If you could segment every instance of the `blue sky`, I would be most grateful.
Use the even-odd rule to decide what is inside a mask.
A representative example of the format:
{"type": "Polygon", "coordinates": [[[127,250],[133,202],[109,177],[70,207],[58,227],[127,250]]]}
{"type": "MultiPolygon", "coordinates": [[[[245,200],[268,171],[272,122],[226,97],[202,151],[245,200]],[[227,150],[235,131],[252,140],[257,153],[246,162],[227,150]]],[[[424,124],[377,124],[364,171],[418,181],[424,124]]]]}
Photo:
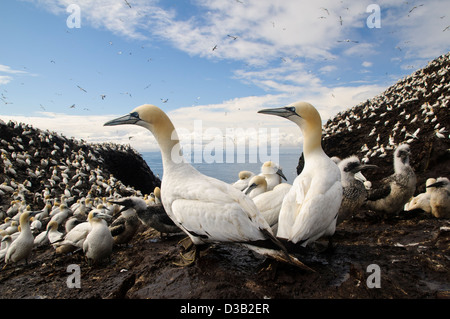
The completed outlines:
{"type": "Polygon", "coordinates": [[[128,112],[136,106],[146,103],[158,105],[168,113],[177,128],[184,129],[181,138],[188,140],[194,135],[195,120],[202,120],[202,128],[214,127],[225,132],[227,128],[278,128],[282,146],[295,146],[302,142],[299,129],[287,121],[255,113],[258,109],[285,105],[300,100],[308,101],[317,106],[324,122],[338,113],[382,92],[389,86],[450,49],[450,2],[446,0],[418,1],[330,1],[206,0],[175,1],[137,0],[14,0],[0,2],[0,25],[2,44],[0,55],[0,119],[12,119],[89,141],[129,143],[140,151],[158,148],[148,133],[140,128],[128,126],[111,128],[101,126],[105,121],[128,112]],[[368,28],[367,19],[373,12],[366,12],[370,3],[380,7],[381,28],[368,28]],[[73,3],[80,9],[81,28],[68,28],[67,20],[71,13],[66,10],[73,3]]]}

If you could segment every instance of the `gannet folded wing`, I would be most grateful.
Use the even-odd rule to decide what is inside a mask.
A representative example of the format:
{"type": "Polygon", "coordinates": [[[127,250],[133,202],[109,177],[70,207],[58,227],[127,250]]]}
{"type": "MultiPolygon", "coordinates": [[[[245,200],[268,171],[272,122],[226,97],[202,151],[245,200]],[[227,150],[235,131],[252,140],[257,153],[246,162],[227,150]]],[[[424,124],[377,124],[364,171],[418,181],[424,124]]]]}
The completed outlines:
{"type": "Polygon", "coordinates": [[[340,201],[336,200],[342,197],[342,188],[339,181],[337,182],[322,194],[314,194],[314,196],[308,196],[308,193],[297,209],[297,216],[296,216],[293,224],[292,231],[288,239],[293,242],[305,246],[310,243],[323,236],[332,235],[335,229],[335,221],[338,215],[322,214],[317,214],[317,212],[336,211],[340,208],[340,201]]]}
{"type": "Polygon", "coordinates": [[[289,191],[291,189],[292,185],[285,183],[281,183],[272,190],[261,194],[253,198],[253,201],[263,217],[271,227],[272,227],[278,223],[278,219],[281,208],[282,203],[284,198],[289,191]]]}
{"type": "Polygon", "coordinates": [[[180,227],[191,235],[191,239],[195,242],[235,241],[240,242],[247,241],[262,240],[267,239],[261,229],[264,229],[270,232],[270,227],[264,219],[259,213],[254,203],[244,194],[235,188],[228,184],[201,174],[192,168],[190,181],[185,179],[182,188],[178,183],[174,183],[171,187],[173,200],[170,195],[167,199],[163,199],[163,202],[169,206],[168,213],[180,227]]]}

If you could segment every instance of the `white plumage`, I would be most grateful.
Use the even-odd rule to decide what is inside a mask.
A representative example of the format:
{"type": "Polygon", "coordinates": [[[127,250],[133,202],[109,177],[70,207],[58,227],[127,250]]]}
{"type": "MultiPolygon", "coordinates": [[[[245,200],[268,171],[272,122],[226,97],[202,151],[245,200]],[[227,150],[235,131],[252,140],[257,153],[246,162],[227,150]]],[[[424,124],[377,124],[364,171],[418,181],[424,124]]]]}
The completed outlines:
{"type": "Polygon", "coordinates": [[[103,220],[104,214],[100,213],[96,210],[92,210],[88,216],[88,220],[92,228],[86,237],[83,243],[83,250],[87,258],[95,263],[101,261],[106,258],[109,258],[112,252],[114,241],[110,231],[105,220],[103,220]]]}
{"type": "Polygon", "coordinates": [[[404,206],[404,210],[406,211],[410,211],[418,209],[420,209],[428,213],[431,213],[430,199],[432,191],[432,188],[428,188],[427,186],[434,184],[437,180],[433,178],[428,178],[426,182],[426,190],[424,193],[421,193],[416,196],[411,198],[404,206]]]}
{"type": "Polygon", "coordinates": [[[222,181],[203,175],[182,159],[179,142],[174,126],[165,113],[157,107],[152,105],[143,105],[133,110],[130,114],[108,122],[104,125],[137,124],[150,130],[156,138],[161,150],[164,172],[161,185],[162,203],[168,215],[191,239],[194,244],[201,244],[209,242],[242,242],[255,241],[267,239],[276,240],[269,226],[259,212],[252,200],[235,187],[222,181]]]}
{"type": "Polygon", "coordinates": [[[342,186],[340,180],[340,172],[337,166],[324,152],[321,146],[321,119],[319,113],[310,103],[298,102],[287,107],[262,110],[258,113],[277,115],[291,120],[301,128],[304,139],[303,151],[305,163],[302,173],[294,181],[292,187],[284,198],[279,217],[277,237],[284,238],[293,243],[305,246],[323,236],[332,236],[335,231],[337,215],[342,199],[342,186]]]}
{"type": "Polygon", "coordinates": [[[432,215],[438,218],[450,218],[450,182],[448,178],[444,177],[437,177],[436,182],[430,185],[427,185],[427,187],[432,189],[431,193],[430,200],[431,211],[432,215]]]}
{"type": "Polygon", "coordinates": [[[34,242],[34,238],[31,232],[29,223],[30,219],[35,213],[26,211],[21,214],[20,219],[20,225],[21,229],[20,234],[15,240],[13,240],[5,254],[5,264],[16,263],[23,260],[27,263],[32,251],[33,246],[34,242]]]}
{"type": "Polygon", "coordinates": [[[263,217],[275,233],[278,228],[278,220],[283,200],[286,195],[289,191],[291,189],[292,185],[285,183],[281,183],[273,188],[273,189],[265,192],[258,195],[253,198],[253,201],[263,217]]]}
{"type": "Polygon", "coordinates": [[[248,184],[251,178],[256,175],[253,172],[249,171],[240,171],[238,175],[239,179],[231,185],[241,191],[245,190],[248,186],[248,184]]]}
{"type": "Polygon", "coordinates": [[[267,191],[271,190],[276,186],[282,182],[282,178],[285,180],[287,180],[282,171],[282,168],[276,163],[272,161],[267,161],[262,165],[261,170],[260,176],[264,176],[266,180],[267,184],[267,191]]]}

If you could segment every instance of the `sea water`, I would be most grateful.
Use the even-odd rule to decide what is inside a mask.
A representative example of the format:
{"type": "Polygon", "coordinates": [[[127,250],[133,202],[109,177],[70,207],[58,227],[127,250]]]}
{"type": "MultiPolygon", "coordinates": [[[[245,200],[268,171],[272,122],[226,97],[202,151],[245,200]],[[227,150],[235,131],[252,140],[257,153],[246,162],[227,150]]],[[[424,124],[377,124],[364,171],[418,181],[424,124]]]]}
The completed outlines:
{"type": "MultiPolygon", "coordinates": [[[[262,161],[256,156],[252,156],[247,153],[243,162],[235,157],[235,160],[230,163],[226,162],[221,163],[213,162],[211,163],[203,161],[200,163],[191,163],[192,166],[205,175],[213,177],[228,183],[232,183],[238,180],[238,175],[240,171],[247,170],[259,174],[264,161],[262,161]]],[[[272,160],[281,166],[283,173],[287,179],[287,182],[291,184],[297,175],[297,171],[296,170],[301,153],[301,149],[280,148],[278,158],[272,160]]],[[[161,155],[159,151],[153,151],[151,152],[142,152],[141,155],[154,174],[161,179],[163,175],[163,169],[161,155]]]]}

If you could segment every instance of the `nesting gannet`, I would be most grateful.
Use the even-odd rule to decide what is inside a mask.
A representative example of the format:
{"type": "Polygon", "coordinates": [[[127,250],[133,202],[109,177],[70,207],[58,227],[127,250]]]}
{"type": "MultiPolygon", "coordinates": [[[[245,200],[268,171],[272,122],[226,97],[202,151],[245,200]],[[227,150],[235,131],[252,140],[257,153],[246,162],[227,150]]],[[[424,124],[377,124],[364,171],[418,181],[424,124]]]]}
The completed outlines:
{"type": "Polygon", "coordinates": [[[60,225],[64,224],[64,222],[68,219],[71,214],[72,216],[72,211],[68,208],[66,204],[61,204],[59,207],[59,212],[55,213],[51,218],[50,221],[55,221],[60,225]]]}
{"type": "MultiPolygon", "coordinates": [[[[129,114],[105,123],[106,126],[129,124],[135,124],[150,130],[158,142],[161,152],[164,172],[161,185],[161,199],[166,212],[175,223],[179,227],[188,235],[194,245],[217,242],[236,242],[244,244],[249,242],[264,241],[268,239],[286,251],[283,245],[276,239],[267,223],[258,211],[253,201],[240,191],[229,184],[211,177],[206,176],[202,174],[189,164],[184,161],[180,151],[180,146],[176,131],[169,117],[158,107],[151,105],[143,105],[136,108],[129,114]]],[[[280,256],[279,252],[274,251],[274,255],[280,256]]]]}
{"type": "Polygon", "coordinates": [[[448,178],[444,177],[438,177],[435,183],[427,186],[427,188],[431,188],[432,190],[430,198],[431,213],[438,218],[450,218],[450,182],[448,178]]]}
{"type": "Polygon", "coordinates": [[[413,195],[416,187],[416,176],[413,169],[410,165],[409,156],[410,158],[410,148],[408,144],[403,144],[398,146],[394,153],[394,174],[391,175],[381,180],[379,187],[372,189],[368,192],[368,198],[366,205],[369,209],[387,214],[395,214],[403,210],[404,206],[413,195]]]}
{"type": "Polygon", "coordinates": [[[285,176],[282,171],[281,167],[279,165],[272,161],[266,161],[262,166],[260,175],[265,177],[267,184],[267,191],[272,190],[274,187],[282,182],[282,179],[287,180],[285,176]]]}
{"type": "Polygon", "coordinates": [[[361,172],[361,170],[369,168],[375,168],[375,165],[362,164],[357,156],[351,156],[339,162],[338,166],[341,172],[341,181],[343,188],[343,196],[338,216],[337,224],[338,224],[347,219],[363,205],[367,199],[367,190],[361,178],[356,176],[356,174],[361,172]]]}
{"type": "Polygon", "coordinates": [[[148,205],[144,199],[137,197],[128,197],[115,200],[110,202],[123,206],[120,212],[125,211],[131,208],[134,209],[139,219],[145,226],[153,228],[161,233],[167,234],[172,233],[177,233],[181,232],[181,230],[166,213],[162,204],[156,204],[148,205]]]}
{"type": "Polygon", "coordinates": [[[46,231],[42,231],[34,238],[34,242],[33,245],[37,247],[43,246],[49,243],[48,236],[46,231]]]}
{"type": "Polygon", "coordinates": [[[127,244],[133,237],[136,233],[139,227],[140,223],[136,211],[133,209],[129,209],[120,211],[120,216],[115,219],[111,224],[109,228],[114,239],[114,243],[117,245],[123,244],[127,244]]]}
{"type": "Polygon", "coordinates": [[[83,221],[74,216],[72,216],[68,218],[64,224],[65,232],[66,234],[71,231],[74,227],[82,222],[83,221]]]}
{"type": "Polygon", "coordinates": [[[12,239],[10,235],[4,235],[6,236],[2,237],[1,241],[4,246],[0,251],[0,260],[4,260],[6,253],[9,247],[12,242],[12,239]]]}
{"type": "Polygon", "coordinates": [[[29,222],[31,217],[36,213],[25,211],[20,215],[20,227],[21,229],[20,234],[11,244],[5,256],[5,264],[16,263],[20,261],[25,260],[26,265],[28,263],[28,259],[31,254],[34,242],[34,238],[31,231],[29,222]]]}
{"type": "Polygon", "coordinates": [[[60,242],[64,239],[64,234],[58,231],[58,228],[59,224],[55,221],[50,221],[47,225],[47,229],[46,233],[48,238],[49,243],[55,248],[59,246],[60,242]]]}
{"type": "Polygon", "coordinates": [[[260,175],[255,175],[257,176],[252,177],[249,182],[247,187],[244,192],[248,197],[253,198],[267,191],[267,182],[265,177],[260,175]]]}
{"type": "Polygon", "coordinates": [[[77,249],[83,249],[83,244],[92,227],[88,220],[77,225],[73,228],[65,235],[64,239],[56,249],[56,254],[62,254],[71,252],[77,249]]]}
{"type": "Polygon", "coordinates": [[[161,204],[161,191],[160,187],[155,187],[154,192],[153,191],[155,198],[155,203],[157,204],[161,204]]]}
{"type": "Polygon", "coordinates": [[[113,248],[114,240],[104,218],[104,214],[100,213],[96,210],[92,210],[88,216],[88,220],[92,228],[83,243],[83,250],[87,259],[95,263],[101,262],[103,260],[110,257],[113,248]]]}
{"type": "Polygon", "coordinates": [[[284,198],[279,216],[277,237],[285,239],[291,243],[305,246],[324,236],[332,236],[335,231],[337,217],[343,194],[341,182],[340,171],[336,164],[326,155],[321,146],[322,125],[319,112],[311,104],[304,102],[297,102],[286,107],[260,110],[259,113],[281,116],[294,122],[299,126],[303,134],[303,152],[305,163],[303,170],[295,179],[291,188],[284,198]]]}
{"type": "Polygon", "coordinates": [[[238,175],[238,180],[231,185],[241,191],[244,191],[248,186],[249,180],[255,175],[253,172],[249,171],[240,171],[238,175]]]}
{"type": "Polygon", "coordinates": [[[245,194],[251,198],[260,212],[261,214],[268,223],[272,230],[276,230],[278,221],[279,214],[284,197],[290,189],[292,185],[285,183],[281,183],[277,185],[271,190],[267,190],[267,185],[266,178],[261,175],[257,175],[252,177],[246,190],[245,189],[245,194]]]}
{"type": "Polygon", "coordinates": [[[424,193],[421,193],[414,197],[409,200],[404,206],[404,211],[412,211],[418,209],[420,209],[428,213],[431,213],[430,196],[431,198],[432,188],[428,188],[428,186],[433,184],[437,181],[436,180],[435,178],[428,178],[426,181],[426,189],[424,193]]]}

